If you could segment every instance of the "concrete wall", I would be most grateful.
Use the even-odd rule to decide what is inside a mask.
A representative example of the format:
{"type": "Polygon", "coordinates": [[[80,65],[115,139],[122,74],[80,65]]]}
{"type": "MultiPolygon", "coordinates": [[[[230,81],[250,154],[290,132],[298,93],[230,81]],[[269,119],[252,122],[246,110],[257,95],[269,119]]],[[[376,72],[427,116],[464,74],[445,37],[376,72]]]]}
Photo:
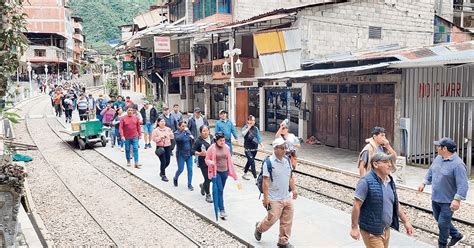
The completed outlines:
{"type": "Polygon", "coordinates": [[[256,15],[262,14],[276,9],[283,8],[293,7],[305,4],[316,3],[320,3],[325,1],[321,0],[266,0],[262,1],[262,0],[258,1],[252,0],[234,0],[233,3],[234,16],[234,20],[240,20],[247,19],[256,15]]]}
{"type": "Polygon", "coordinates": [[[409,0],[397,1],[394,5],[381,2],[353,2],[327,6],[309,8],[302,10],[299,14],[300,18],[297,24],[302,32],[303,60],[324,57],[324,55],[370,48],[380,45],[392,44],[397,43],[402,46],[406,46],[411,47],[429,45],[433,45],[434,14],[433,10],[434,4],[431,0],[423,0],[412,2],[409,0]],[[382,39],[369,39],[368,27],[373,26],[382,27],[382,39]]]}

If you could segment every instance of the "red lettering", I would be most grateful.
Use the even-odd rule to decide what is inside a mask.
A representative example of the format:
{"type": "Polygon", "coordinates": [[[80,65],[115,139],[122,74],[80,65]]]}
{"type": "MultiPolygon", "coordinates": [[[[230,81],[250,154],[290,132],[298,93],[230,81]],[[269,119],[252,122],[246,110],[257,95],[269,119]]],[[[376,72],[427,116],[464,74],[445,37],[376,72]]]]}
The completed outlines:
{"type": "Polygon", "coordinates": [[[457,89],[456,94],[459,98],[461,95],[461,83],[457,83],[457,89]]]}
{"type": "Polygon", "coordinates": [[[418,97],[421,98],[419,97],[424,97],[424,83],[419,83],[418,97]]]}
{"type": "Polygon", "coordinates": [[[426,94],[428,98],[430,97],[431,87],[430,83],[427,83],[427,88],[426,86],[427,93],[428,94],[426,94]]]}
{"type": "Polygon", "coordinates": [[[445,95],[445,84],[443,84],[445,83],[441,84],[441,96],[444,97],[445,95]]]}
{"type": "Polygon", "coordinates": [[[456,96],[456,84],[455,83],[451,83],[451,92],[450,96],[456,96]]]}

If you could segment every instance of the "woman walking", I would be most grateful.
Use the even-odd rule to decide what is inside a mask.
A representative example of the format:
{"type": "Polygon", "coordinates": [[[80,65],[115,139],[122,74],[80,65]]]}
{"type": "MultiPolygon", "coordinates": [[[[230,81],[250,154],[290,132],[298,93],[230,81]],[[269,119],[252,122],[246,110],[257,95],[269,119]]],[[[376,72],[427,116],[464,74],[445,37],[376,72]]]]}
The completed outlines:
{"type": "Polygon", "coordinates": [[[225,212],[223,194],[226,181],[228,176],[230,176],[236,180],[237,180],[237,176],[235,172],[229,146],[225,144],[226,139],[223,132],[217,132],[215,135],[215,143],[210,146],[206,153],[205,161],[208,167],[208,178],[211,179],[216,177],[216,180],[218,192],[218,198],[219,216],[226,219],[227,215],[225,212]]]}
{"type": "Polygon", "coordinates": [[[195,190],[192,185],[192,176],[193,172],[192,169],[193,162],[192,153],[192,145],[194,138],[191,133],[187,127],[187,123],[184,121],[180,121],[178,124],[178,129],[174,134],[175,139],[176,143],[177,151],[176,158],[177,156],[178,169],[173,179],[174,186],[178,187],[178,179],[180,175],[184,170],[184,166],[186,163],[187,171],[187,177],[188,189],[191,191],[195,190]]]}
{"type": "Polygon", "coordinates": [[[117,144],[121,149],[123,152],[123,143],[120,137],[120,130],[119,132],[120,124],[120,118],[123,113],[122,109],[118,107],[117,111],[116,111],[112,121],[111,140],[111,145],[112,149],[115,145],[117,142],[117,144]]]}
{"type": "Polygon", "coordinates": [[[262,146],[262,140],[261,135],[259,129],[255,125],[255,116],[249,115],[247,120],[247,124],[242,128],[242,134],[244,138],[244,144],[245,154],[247,158],[247,162],[244,169],[244,175],[241,177],[246,180],[251,180],[247,175],[249,168],[255,180],[257,177],[255,165],[255,159],[259,145],[262,146]]]}
{"type": "Polygon", "coordinates": [[[198,166],[201,170],[204,179],[203,183],[199,184],[201,194],[206,196],[206,201],[210,203],[214,202],[213,201],[209,189],[211,180],[208,177],[208,170],[207,166],[205,162],[206,152],[213,143],[213,138],[210,134],[209,127],[203,124],[199,129],[200,135],[198,139],[194,143],[192,151],[193,155],[198,157],[198,166]]]}
{"type": "Polygon", "coordinates": [[[171,140],[174,139],[174,135],[172,131],[169,127],[166,127],[166,123],[164,119],[158,118],[156,127],[153,131],[150,139],[156,143],[156,147],[155,154],[159,157],[160,161],[160,176],[162,181],[167,182],[169,181],[166,176],[165,169],[169,166],[170,162],[171,154],[171,140]]]}

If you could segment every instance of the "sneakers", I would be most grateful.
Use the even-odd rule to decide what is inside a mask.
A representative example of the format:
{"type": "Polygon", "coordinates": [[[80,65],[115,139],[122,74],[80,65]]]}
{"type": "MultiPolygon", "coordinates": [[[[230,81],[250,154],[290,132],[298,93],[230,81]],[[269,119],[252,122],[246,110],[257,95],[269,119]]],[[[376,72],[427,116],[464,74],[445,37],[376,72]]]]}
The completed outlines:
{"type": "Polygon", "coordinates": [[[151,143],[148,143],[148,148],[152,148],[152,147],[151,143]]]}
{"type": "Polygon", "coordinates": [[[204,196],[205,195],[205,191],[202,182],[201,184],[199,184],[201,196],[202,194],[204,196]]]}
{"type": "Polygon", "coordinates": [[[256,240],[259,241],[261,240],[262,233],[258,231],[257,226],[258,228],[259,222],[256,222],[254,234],[256,240]]]}
{"type": "Polygon", "coordinates": [[[189,189],[187,190],[194,191],[194,187],[191,185],[189,185],[188,188],[189,189]]]}
{"type": "Polygon", "coordinates": [[[453,247],[455,246],[465,239],[465,235],[464,237],[461,233],[459,236],[460,237],[455,238],[453,237],[448,244],[448,247],[453,247]]]}
{"type": "Polygon", "coordinates": [[[111,148],[114,148],[114,145],[111,145],[111,148]]]}
{"type": "Polygon", "coordinates": [[[249,180],[251,179],[247,176],[246,172],[243,176],[242,174],[242,178],[245,180],[249,180]]]}
{"type": "Polygon", "coordinates": [[[206,202],[211,203],[213,203],[213,200],[211,194],[206,194],[206,200],[205,198],[206,202]]]}
{"type": "Polygon", "coordinates": [[[222,218],[226,218],[227,216],[227,215],[224,210],[220,210],[222,211],[219,211],[219,217],[222,218]]]}
{"type": "Polygon", "coordinates": [[[124,148],[122,147],[120,148],[121,152],[124,152],[124,148]]]}
{"type": "Polygon", "coordinates": [[[173,179],[173,183],[176,188],[178,185],[178,180],[174,178],[173,179]]]}
{"type": "Polygon", "coordinates": [[[161,178],[162,181],[167,182],[169,181],[167,177],[164,175],[162,175],[161,178]]]}
{"type": "Polygon", "coordinates": [[[127,166],[130,167],[131,165],[130,161],[127,161],[127,166]]]}
{"type": "Polygon", "coordinates": [[[289,243],[283,244],[279,244],[278,242],[277,247],[282,248],[292,248],[295,247],[291,244],[289,243]]]}
{"type": "Polygon", "coordinates": [[[139,164],[135,164],[135,168],[140,169],[141,167],[141,165],[139,164]]]}

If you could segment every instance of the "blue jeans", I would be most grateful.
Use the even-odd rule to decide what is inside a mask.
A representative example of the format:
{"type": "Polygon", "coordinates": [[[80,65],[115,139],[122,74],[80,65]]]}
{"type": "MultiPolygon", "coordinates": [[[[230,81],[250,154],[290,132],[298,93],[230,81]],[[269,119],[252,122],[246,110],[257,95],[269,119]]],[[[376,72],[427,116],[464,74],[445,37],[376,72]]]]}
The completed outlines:
{"type": "Polygon", "coordinates": [[[224,211],[225,210],[224,205],[224,200],[223,195],[224,189],[228,175],[228,171],[224,171],[226,172],[217,172],[216,176],[216,180],[218,192],[218,206],[220,211],[224,211]]]}
{"type": "Polygon", "coordinates": [[[187,171],[188,187],[192,186],[192,182],[193,168],[192,169],[193,163],[193,156],[185,157],[181,156],[177,156],[177,159],[178,169],[176,172],[174,179],[178,180],[178,179],[180,175],[184,170],[184,166],[186,162],[187,167],[187,171]]]}
{"type": "Polygon", "coordinates": [[[232,144],[230,140],[229,141],[226,139],[225,143],[229,146],[230,150],[230,154],[232,155],[232,144]]]}
{"type": "Polygon", "coordinates": [[[111,143],[114,147],[115,146],[116,142],[119,147],[123,147],[123,142],[121,138],[120,137],[120,133],[118,128],[113,128],[110,133],[110,137],[111,143]]]}
{"type": "Polygon", "coordinates": [[[438,244],[445,246],[447,245],[449,236],[456,238],[460,235],[459,231],[453,226],[451,221],[453,213],[450,208],[450,203],[440,203],[432,201],[433,214],[438,224],[439,232],[438,244]]]}
{"type": "Polygon", "coordinates": [[[134,160],[135,164],[138,164],[138,143],[138,138],[133,138],[131,139],[126,139],[125,142],[125,153],[127,161],[128,163],[130,160],[130,147],[132,147],[133,151],[134,160]]]}

